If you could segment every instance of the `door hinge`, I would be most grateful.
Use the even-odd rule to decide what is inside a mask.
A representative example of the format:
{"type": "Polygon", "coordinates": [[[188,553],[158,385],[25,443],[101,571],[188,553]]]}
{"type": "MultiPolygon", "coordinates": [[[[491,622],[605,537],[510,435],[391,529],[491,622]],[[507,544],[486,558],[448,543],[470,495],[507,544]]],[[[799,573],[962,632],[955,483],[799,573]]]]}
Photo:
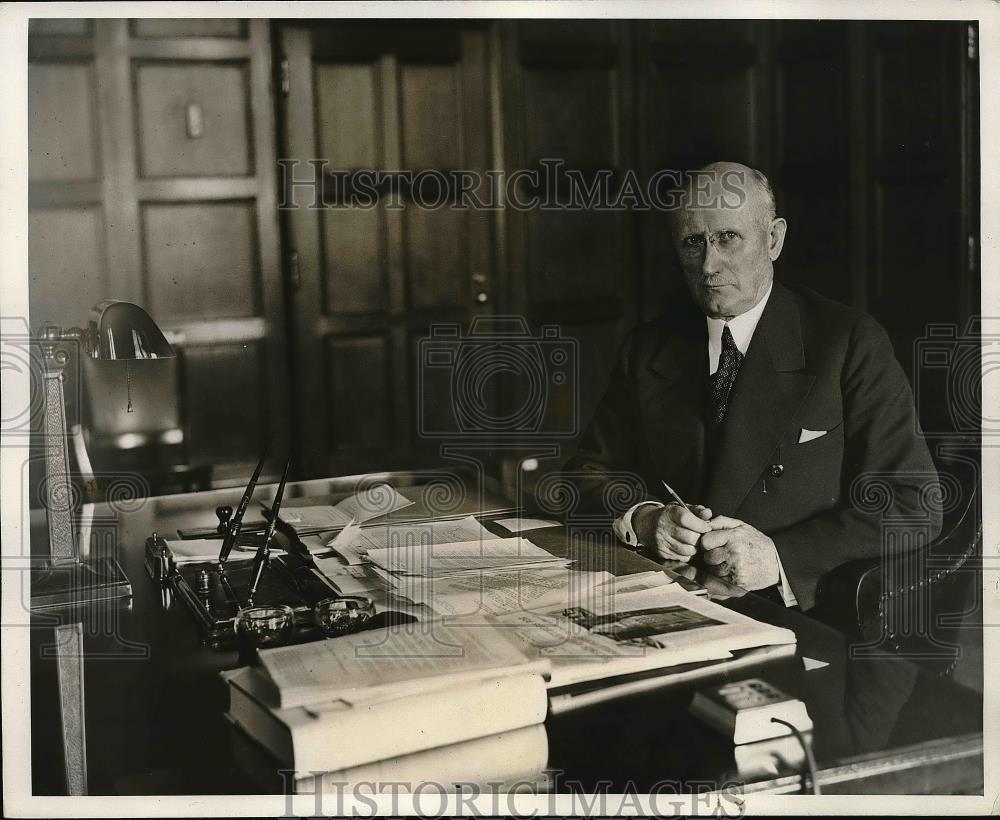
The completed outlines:
{"type": "Polygon", "coordinates": [[[301,285],[301,278],[299,260],[299,255],[297,251],[293,250],[289,252],[288,261],[288,276],[290,286],[293,292],[299,292],[301,285]]]}
{"type": "Polygon", "coordinates": [[[280,79],[281,91],[284,96],[288,96],[290,92],[289,62],[287,58],[283,58],[280,62],[280,79]]]}
{"type": "Polygon", "coordinates": [[[967,270],[969,274],[976,275],[977,269],[976,236],[970,232],[967,237],[967,270]]]}
{"type": "Polygon", "coordinates": [[[977,35],[977,29],[975,25],[971,23],[967,25],[967,53],[969,61],[976,61],[978,52],[977,35]]]}

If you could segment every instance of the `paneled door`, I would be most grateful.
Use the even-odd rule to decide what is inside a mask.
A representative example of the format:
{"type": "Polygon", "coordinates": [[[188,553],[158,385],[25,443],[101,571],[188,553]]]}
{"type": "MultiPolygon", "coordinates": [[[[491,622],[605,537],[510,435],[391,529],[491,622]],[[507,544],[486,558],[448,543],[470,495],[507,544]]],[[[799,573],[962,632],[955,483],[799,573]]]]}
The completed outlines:
{"type": "Polygon", "coordinates": [[[490,155],[490,116],[486,28],[435,22],[410,23],[293,23],[280,27],[282,159],[285,177],[281,195],[294,350],[292,374],[300,469],[313,476],[433,463],[440,440],[421,437],[420,341],[435,324],[466,328],[472,319],[492,311],[492,212],[454,207],[453,177],[432,172],[486,171],[490,155]],[[364,184],[350,173],[412,171],[413,184],[398,175],[364,184]]]}

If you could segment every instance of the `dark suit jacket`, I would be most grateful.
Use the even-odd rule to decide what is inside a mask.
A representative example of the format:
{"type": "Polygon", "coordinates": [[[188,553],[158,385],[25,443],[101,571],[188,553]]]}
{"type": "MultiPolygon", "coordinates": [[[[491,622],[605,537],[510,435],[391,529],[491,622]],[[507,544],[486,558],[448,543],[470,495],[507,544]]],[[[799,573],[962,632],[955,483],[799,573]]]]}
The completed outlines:
{"type": "Polygon", "coordinates": [[[600,506],[611,474],[631,470],[648,497],[668,500],[660,480],[665,480],[689,503],[703,503],[714,511],[746,521],[773,538],[791,586],[803,610],[814,606],[817,583],[825,573],[848,560],[882,554],[883,521],[899,516],[933,538],[940,532],[940,510],[936,503],[937,474],[916,422],[911,390],[884,330],[870,316],[802,288],[775,284],[730,394],[727,416],[715,435],[705,430],[708,383],[707,329],[704,315],[686,298],[674,300],[666,316],[636,328],[624,342],[609,388],[565,473],[579,488],[584,505],[600,506]],[[829,432],[811,441],[798,444],[801,429],[829,432]]]}

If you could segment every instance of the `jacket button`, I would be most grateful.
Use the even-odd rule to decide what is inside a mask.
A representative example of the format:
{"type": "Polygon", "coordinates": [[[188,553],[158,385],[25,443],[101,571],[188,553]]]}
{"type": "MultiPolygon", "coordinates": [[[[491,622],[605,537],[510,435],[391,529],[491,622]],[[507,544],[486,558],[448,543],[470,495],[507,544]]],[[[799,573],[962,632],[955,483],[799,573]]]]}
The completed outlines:
{"type": "Polygon", "coordinates": [[[782,476],[784,472],[784,468],[782,464],[772,464],[769,469],[772,477],[777,478],[782,476]]]}

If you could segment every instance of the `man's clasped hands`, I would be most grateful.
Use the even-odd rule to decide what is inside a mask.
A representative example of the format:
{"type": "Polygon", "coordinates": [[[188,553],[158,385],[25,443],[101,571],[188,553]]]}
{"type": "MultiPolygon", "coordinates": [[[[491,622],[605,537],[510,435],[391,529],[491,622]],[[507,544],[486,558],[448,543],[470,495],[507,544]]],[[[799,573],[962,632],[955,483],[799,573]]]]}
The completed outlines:
{"type": "Polygon", "coordinates": [[[640,507],[635,513],[633,527],[641,543],[646,544],[650,557],[688,562],[698,553],[703,553],[702,561],[708,571],[723,579],[748,590],[762,589],[779,583],[779,567],[777,551],[772,539],[746,522],[722,515],[714,516],[709,508],[699,505],[682,506],[675,502],[661,508],[650,505],[640,507]]]}

